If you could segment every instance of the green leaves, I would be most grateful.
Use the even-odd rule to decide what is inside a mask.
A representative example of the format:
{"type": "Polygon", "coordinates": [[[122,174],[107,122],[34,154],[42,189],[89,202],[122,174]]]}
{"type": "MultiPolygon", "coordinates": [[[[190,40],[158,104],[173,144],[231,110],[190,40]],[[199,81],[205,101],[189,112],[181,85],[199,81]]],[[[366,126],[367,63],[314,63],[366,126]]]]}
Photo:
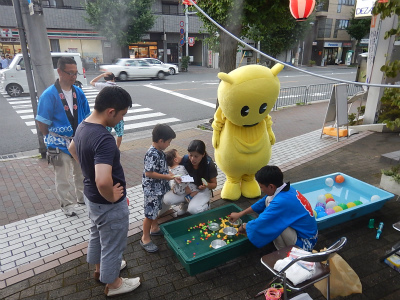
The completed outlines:
{"type": "Polygon", "coordinates": [[[94,0],[87,3],[85,8],[88,16],[85,20],[109,40],[117,42],[121,46],[140,41],[143,34],[149,30],[154,24],[155,18],[151,11],[152,3],[154,1],[144,0],[94,0]]]}

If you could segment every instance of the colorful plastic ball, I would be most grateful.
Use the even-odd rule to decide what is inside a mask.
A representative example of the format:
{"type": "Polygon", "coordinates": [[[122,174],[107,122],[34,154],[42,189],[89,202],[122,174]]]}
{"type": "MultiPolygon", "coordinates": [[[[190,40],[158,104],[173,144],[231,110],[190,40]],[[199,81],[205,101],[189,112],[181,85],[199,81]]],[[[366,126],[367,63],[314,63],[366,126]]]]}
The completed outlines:
{"type": "Polygon", "coordinates": [[[332,198],[327,198],[326,201],[326,203],[333,201],[336,201],[332,198]]]}
{"type": "Polygon", "coordinates": [[[333,206],[333,210],[336,212],[344,211],[342,210],[344,209],[340,206],[338,205],[334,207],[333,206]]]}
{"type": "Polygon", "coordinates": [[[317,203],[315,207],[323,207],[325,210],[326,204],[321,202],[317,202],[317,203]]]}
{"type": "Polygon", "coordinates": [[[327,216],[326,212],[320,212],[317,217],[317,218],[321,218],[327,216]]]}
{"type": "Polygon", "coordinates": [[[356,206],[357,205],[353,202],[348,202],[347,205],[348,208],[351,208],[356,206]]]}
{"type": "Polygon", "coordinates": [[[333,195],[329,193],[328,193],[324,195],[325,199],[332,198],[333,200],[333,195]]]}
{"type": "Polygon", "coordinates": [[[372,201],[370,202],[379,201],[380,200],[380,196],[376,195],[373,195],[370,200],[372,201]]]}
{"type": "Polygon", "coordinates": [[[314,210],[313,209],[313,214],[315,218],[317,218],[317,214],[318,215],[316,211],[314,210]]]}
{"type": "Polygon", "coordinates": [[[356,206],[364,204],[359,200],[357,200],[353,202],[357,205],[356,206]]]}
{"type": "Polygon", "coordinates": [[[348,208],[348,206],[346,204],[342,203],[338,204],[338,206],[339,206],[344,210],[348,208]]]}
{"type": "Polygon", "coordinates": [[[334,207],[338,205],[337,204],[335,201],[331,201],[326,204],[326,209],[329,209],[334,207]]]}
{"type": "Polygon", "coordinates": [[[334,182],[332,178],[326,178],[325,183],[328,187],[332,187],[334,183],[334,182]]]}
{"type": "Polygon", "coordinates": [[[339,183],[343,183],[345,180],[343,176],[341,175],[337,175],[335,179],[336,182],[339,183]]]}
{"type": "Polygon", "coordinates": [[[317,199],[318,199],[318,202],[326,203],[325,202],[326,199],[325,196],[321,194],[322,195],[319,195],[317,199]]]}
{"type": "Polygon", "coordinates": [[[323,206],[319,206],[315,208],[315,210],[317,213],[322,212],[326,211],[325,210],[325,207],[323,206]]]}
{"type": "Polygon", "coordinates": [[[329,215],[336,213],[334,212],[336,211],[332,208],[329,208],[325,210],[326,214],[329,215]]]}

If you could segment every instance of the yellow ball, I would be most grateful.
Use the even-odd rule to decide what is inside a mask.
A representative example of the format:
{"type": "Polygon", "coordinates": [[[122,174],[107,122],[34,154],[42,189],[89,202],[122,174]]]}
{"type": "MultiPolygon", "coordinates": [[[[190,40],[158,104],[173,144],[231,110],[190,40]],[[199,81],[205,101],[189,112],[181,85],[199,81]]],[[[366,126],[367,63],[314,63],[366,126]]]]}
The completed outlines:
{"type": "Polygon", "coordinates": [[[353,202],[348,202],[347,204],[348,208],[351,208],[356,206],[357,205],[353,202]]]}
{"type": "Polygon", "coordinates": [[[335,206],[334,208],[333,206],[333,210],[335,210],[335,212],[343,211],[343,208],[339,206],[335,206]]]}
{"type": "Polygon", "coordinates": [[[315,218],[317,218],[317,213],[313,208],[313,213],[315,218]]]}
{"type": "Polygon", "coordinates": [[[333,198],[332,194],[328,193],[326,194],[325,195],[325,199],[332,198],[333,200],[333,198]]]}

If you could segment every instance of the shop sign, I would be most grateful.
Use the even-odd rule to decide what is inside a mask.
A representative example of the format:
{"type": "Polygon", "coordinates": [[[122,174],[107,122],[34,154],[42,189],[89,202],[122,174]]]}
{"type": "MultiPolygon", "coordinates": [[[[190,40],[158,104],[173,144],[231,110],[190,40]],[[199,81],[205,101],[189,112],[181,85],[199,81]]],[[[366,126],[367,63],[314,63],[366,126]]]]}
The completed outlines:
{"type": "Polygon", "coordinates": [[[324,47],[342,47],[342,43],[326,42],[324,43],[324,47]]]}
{"type": "Polygon", "coordinates": [[[312,42],[312,46],[317,46],[317,42],[312,42]]]}
{"type": "Polygon", "coordinates": [[[195,43],[195,38],[193,37],[188,37],[188,42],[189,46],[193,46],[195,43]]]}
{"type": "Polygon", "coordinates": [[[352,43],[350,42],[346,42],[348,43],[343,43],[343,47],[352,47],[352,43]]]}
{"type": "Polygon", "coordinates": [[[361,39],[360,42],[360,44],[369,44],[369,39],[361,39]]]}
{"type": "Polygon", "coordinates": [[[355,18],[368,17],[372,16],[372,10],[375,3],[375,0],[357,0],[356,3],[355,14],[355,18]]]}

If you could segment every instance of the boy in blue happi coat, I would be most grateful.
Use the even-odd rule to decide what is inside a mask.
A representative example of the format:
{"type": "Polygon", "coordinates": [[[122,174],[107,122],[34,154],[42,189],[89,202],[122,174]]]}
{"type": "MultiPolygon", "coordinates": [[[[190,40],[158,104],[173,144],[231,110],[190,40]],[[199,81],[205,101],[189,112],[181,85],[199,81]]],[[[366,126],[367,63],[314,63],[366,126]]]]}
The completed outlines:
{"type": "Polygon", "coordinates": [[[256,179],[262,191],[266,196],[248,208],[241,212],[233,212],[230,216],[230,221],[233,222],[245,215],[255,212],[259,214],[258,218],[243,224],[239,229],[239,233],[246,234],[251,242],[257,247],[260,248],[273,241],[274,245],[278,250],[289,245],[295,245],[307,251],[311,251],[317,242],[318,233],[316,220],[311,206],[307,199],[298,191],[291,187],[289,182],[283,183],[283,174],[277,166],[265,166],[256,173],[256,179]]]}

